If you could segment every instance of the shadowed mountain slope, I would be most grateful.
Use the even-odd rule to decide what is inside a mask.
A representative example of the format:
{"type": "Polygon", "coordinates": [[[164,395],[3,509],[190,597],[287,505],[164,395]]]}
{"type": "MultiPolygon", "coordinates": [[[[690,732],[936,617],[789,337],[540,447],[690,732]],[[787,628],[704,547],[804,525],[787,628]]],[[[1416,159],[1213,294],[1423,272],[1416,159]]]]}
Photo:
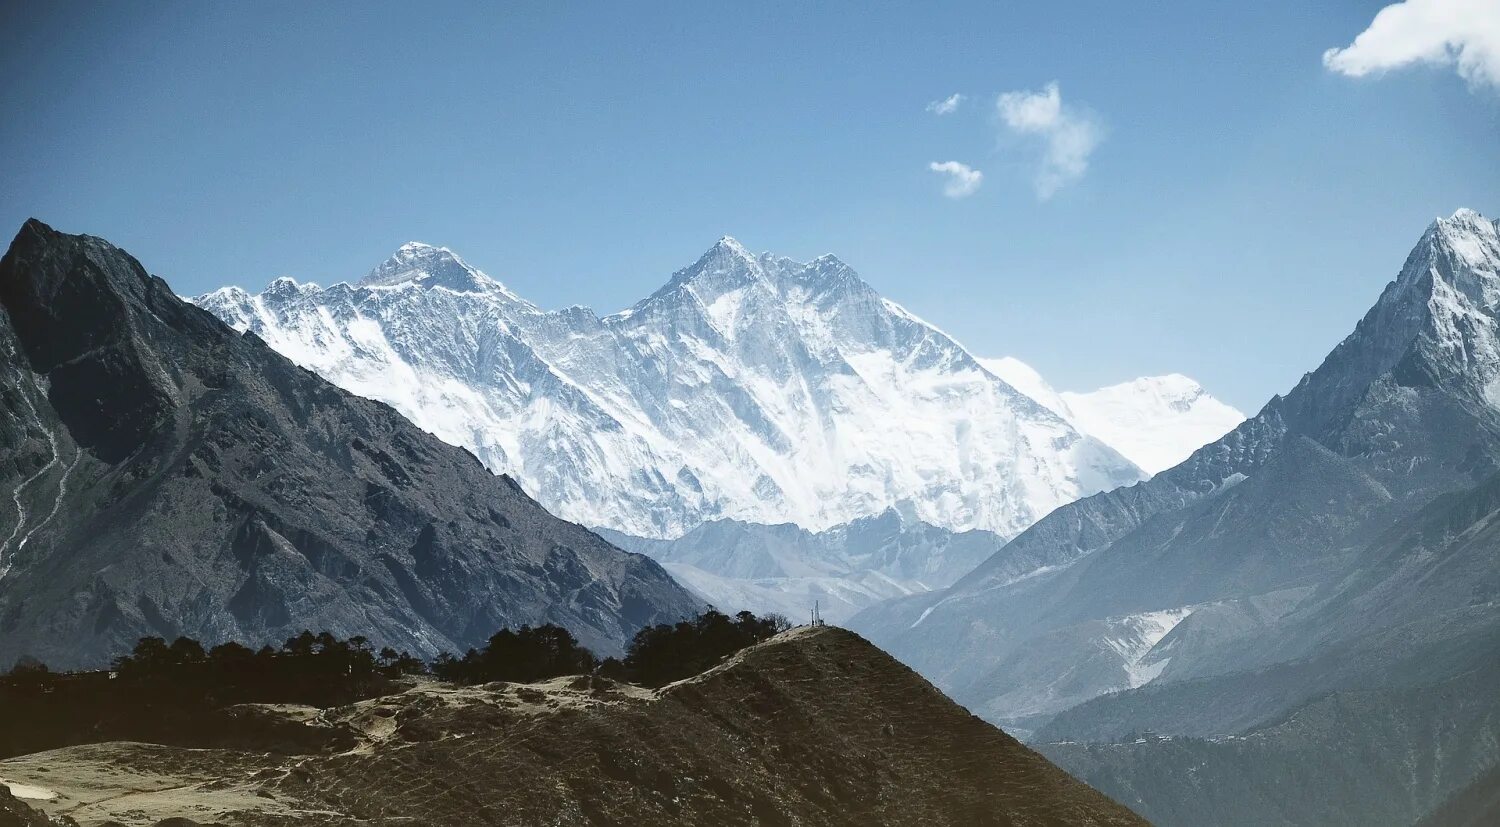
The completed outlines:
{"type": "Polygon", "coordinates": [[[480,642],[497,628],[550,621],[572,628],[585,644],[603,653],[618,652],[637,627],[690,614],[699,605],[653,561],[620,551],[590,532],[549,515],[509,479],[493,475],[471,455],[420,430],[384,405],[352,396],[180,299],[128,255],[99,238],[60,234],[33,219],[23,227],[0,264],[0,597],[0,664],[30,653],[55,666],[95,664],[145,635],[275,643],[305,628],[352,634],[427,655],[480,642]]]}

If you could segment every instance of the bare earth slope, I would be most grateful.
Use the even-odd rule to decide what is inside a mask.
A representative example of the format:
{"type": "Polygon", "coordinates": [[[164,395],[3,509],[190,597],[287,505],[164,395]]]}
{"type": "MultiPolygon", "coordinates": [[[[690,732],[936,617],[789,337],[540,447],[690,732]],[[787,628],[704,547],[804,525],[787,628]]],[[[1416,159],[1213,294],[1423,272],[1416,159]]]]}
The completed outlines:
{"type": "Polygon", "coordinates": [[[915,673],[851,632],[827,627],[796,629],[746,650],[704,674],[654,692],[579,676],[528,686],[505,684],[459,689],[425,683],[400,694],[324,713],[309,726],[351,727],[361,743],[343,754],[284,757],[118,743],[77,747],[0,762],[0,777],[21,784],[46,785],[60,795],[42,806],[52,813],[67,813],[83,824],[151,824],[170,815],[228,824],[689,824],[1139,825],[1145,822],[949,700],[915,673]]]}

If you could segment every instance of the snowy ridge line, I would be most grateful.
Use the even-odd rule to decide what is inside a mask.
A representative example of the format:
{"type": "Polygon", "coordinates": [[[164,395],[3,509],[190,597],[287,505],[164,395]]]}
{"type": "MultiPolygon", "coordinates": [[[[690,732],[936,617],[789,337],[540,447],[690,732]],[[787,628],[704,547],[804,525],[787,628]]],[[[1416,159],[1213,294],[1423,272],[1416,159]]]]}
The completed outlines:
{"type": "Polygon", "coordinates": [[[988,371],[959,342],[877,292],[831,255],[805,263],[766,254],[754,256],[727,236],[649,297],[616,314],[538,309],[442,248],[407,244],[361,284],[321,288],[280,279],[257,295],[229,286],[193,299],[237,330],[253,332],[285,356],[355,394],[387,402],[426,431],[469,449],[493,471],[510,475],[550,511],[572,521],[657,539],[678,538],[708,521],[730,519],[765,525],[791,523],[816,532],[901,506],[922,522],[956,531],[984,529],[1009,538],[1061,504],[1143,478],[1139,466],[988,371]]]}

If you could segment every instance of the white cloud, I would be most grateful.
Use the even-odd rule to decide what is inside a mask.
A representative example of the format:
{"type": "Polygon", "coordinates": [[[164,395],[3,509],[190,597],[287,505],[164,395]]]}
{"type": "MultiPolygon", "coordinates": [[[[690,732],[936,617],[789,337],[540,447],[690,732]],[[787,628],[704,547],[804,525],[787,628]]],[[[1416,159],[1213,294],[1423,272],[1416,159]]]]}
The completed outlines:
{"type": "Polygon", "coordinates": [[[1456,67],[1458,74],[1474,87],[1489,86],[1500,89],[1500,3],[1495,0],[1406,0],[1381,8],[1367,28],[1346,48],[1332,48],[1323,53],[1323,63],[1329,69],[1351,77],[1359,77],[1420,63],[1456,67]]]}
{"type": "Polygon", "coordinates": [[[983,180],[983,173],[957,161],[929,163],[929,170],[948,176],[944,186],[944,196],[955,199],[960,199],[971,195],[979,189],[983,180]]]}
{"type": "Polygon", "coordinates": [[[926,107],[927,112],[940,116],[951,114],[957,110],[966,98],[964,94],[956,93],[946,98],[931,102],[926,107]]]}
{"type": "Polygon", "coordinates": [[[1080,179],[1087,172],[1090,155],[1103,139],[1103,130],[1092,116],[1062,103],[1058,84],[1054,81],[1038,92],[1018,91],[1004,93],[997,99],[997,108],[1002,124],[1011,132],[1017,135],[1037,137],[1042,143],[1042,155],[1035,173],[1034,186],[1038,197],[1045,201],[1063,187],[1080,179]]]}

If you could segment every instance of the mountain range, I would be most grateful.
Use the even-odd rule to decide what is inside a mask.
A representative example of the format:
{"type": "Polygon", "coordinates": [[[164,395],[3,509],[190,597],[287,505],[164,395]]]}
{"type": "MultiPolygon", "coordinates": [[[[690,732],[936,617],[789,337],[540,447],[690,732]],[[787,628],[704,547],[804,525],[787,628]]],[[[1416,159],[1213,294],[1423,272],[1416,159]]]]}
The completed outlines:
{"type": "MultiPolygon", "coordinates": [[[[810,598],[922,673],[961,704],[1030,741],[1060,764],[1162,825],[1407,823],[1492,810],[1487,784],[1500,757],[1500,701],[1493,693],[1500,616],[1500,224],[1463,209],[1431,224],[1368,313],[1314,371],[1245,421],[1182,376],[1153,377],[1087,394],[1058,393],[1021,361],[981,359],[877,293],[831,256],[803,264],[747,250],[727,238],[633,309],[601,318],[582,308],[543,312],[444,249],[409,244],[358,284],[323,288],[280,279],[256,297],[230,287],[186,303],[107,242],[27,223],[0,263],[0,484],[14,508],[0,513],[0,660],[33,653],[60,665],[101,660],[143,634],[271,642],[306,627],[362,635],[425,654],[472,645],[499,626],[559,622],[603,654],[618,653],[635,629],[715,605],[773,608],[800,619],[810,598]],[[597,531],[551,516],[547,505],[597,531]]],[[[854,637],[817,628],[794,633],[798,661],[862,661],[856,695],[903,682],[848,647],[854,637]]],[[[774,657],[732,680],[726,691],[749,705],[797,695],[774,657]]],[[[734,707],[704,688],[716,678],[676,688],[638,726],[697,725],[661,709],[734,707]]],[[[405,772],[377,754],[329,768],[357,786],[405,772]]],[[[360,818],[356,797],[312,789],[298,799],[360,818]]],[[[891,717],[890,710],[854,709],[823,688],[819,713],[891,717]]],[[[446,707],[418,697],[396,723],[446,707]]],[[[582,808],[578,792],[537,806],[582,808]]],[[[577,711],[582,700],[558,695],[546,707],[577,711]]],[[[760,718],[728,723],[733,732],[760,731],[760,718]]],[[[432,718],[413,738],[455,724],[432,718]]],[[[738,801],[733,783],[706,800],[738,801]]]]}
{"type": "Polygon", "coordinates": [[[648,539],[675,539],[715,519],[766,525],[791,524],[816,533],[895,509],[907,518],[952,531],[984,530],[1007,539],[1060,505],[1146,477],[1127,452],[1152,466],[1221,434],[1241,418],[1188,380],[1170,377],[1069,398],[1067,406],[1032,397],[944,333],[881,295],[833,255],[802,263],[768,253],[754,255],[727,236],[649,297],[626,310],[602,317],[583,307],[544,312],[445,248],[410,242],[360,281],[324,287],[281,278],[256,295],[232,286],[193,299],[236,329],[252,332],[294,361],[356,394],[385,401],[431,433],[471,450],[494,471],[509,474],[558,516],[648,539]],[[1119,438],[1119,447],[1080,426],[1083,422],[1119,438]],[[1112,432],[1116,409],[1131,411],[1112,432]],[[1163,414],[1173,423],[1150,430],[1163,414]]]}
{"type": "MultiPolygon", "coordinates": [[[[1500,646],[1500,571],[1494,534],[1500,499],[1500,227],[1472,210],[1433,221],[1375,305],[1318,368],[1234,430],[1152,479],[1058,508],[948,589],[877,603],[849,622],[983,715],[1042,741],[1108,741],[1148,729],[1162,735],[1211,738],[1258,731],[1335,692],[1400,692],[1464,679],[1491,664],[1500,646]]],[[[1454,785],[1498,759],[1492,742],[1445,778],[1454,785]]],[[[1442,739],[1425,746],[1442,761],[1442,739]]]]}
{"type": "Polygon", "coordinates": [[[129,255],[98,238],[62,234],[34,220],[25,223],[0,262],[0,591],[0,664],[31,654],[55,666],[97,664],[126,651],[142,636],[189,636],[209,642],[277,643],[304,629],[352,634],[428,656],[477,644],[501,627],[550,622],[567,626],[590,647],[617,654],[639,627],[692,614],[702,606],[652,560],[621,551],[585,529],[550,515],[510,479],[495,475],[469,453],[418,429],[389,407],[341,390],[177,296],[129,255]]]}

